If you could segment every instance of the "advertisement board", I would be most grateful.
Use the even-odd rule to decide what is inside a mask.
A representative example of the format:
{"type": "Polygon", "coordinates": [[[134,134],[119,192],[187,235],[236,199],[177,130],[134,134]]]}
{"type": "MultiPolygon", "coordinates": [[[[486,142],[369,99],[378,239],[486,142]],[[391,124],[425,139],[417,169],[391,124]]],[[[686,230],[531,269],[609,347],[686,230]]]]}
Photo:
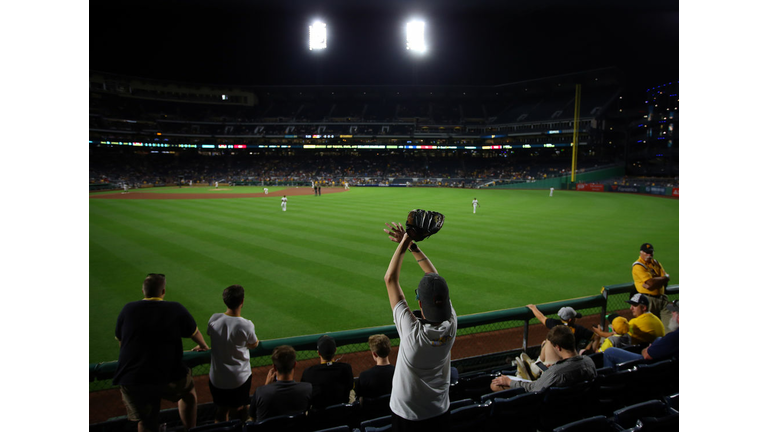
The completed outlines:
{"type": "Polygon", "coordinates": [[[593,183],[583,184],[585,183],[580,183],[578,184],[577,185],[577,191],[592,191],[603,192],[604,190],[604,186],[603,184],[593,183]]]}

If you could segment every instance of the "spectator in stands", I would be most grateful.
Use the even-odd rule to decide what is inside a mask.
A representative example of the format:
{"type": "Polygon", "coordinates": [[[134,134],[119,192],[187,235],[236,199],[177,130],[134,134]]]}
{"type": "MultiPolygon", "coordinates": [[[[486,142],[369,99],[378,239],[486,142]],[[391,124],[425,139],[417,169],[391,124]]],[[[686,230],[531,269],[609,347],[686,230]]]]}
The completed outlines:
{"type": "Polygon", "coordinates": [[[350,393],[354,385],[354,376],[351,366],[346,363],[332,361],[336,352],[336,343],[334,338],[328,335],[319,337],[317,344],[317,351],[321,359],[321,363],[310,367],[304,370],[301,381],[311,383],[313,387],[311,405],[313,410],[322,409],[332,405],[350,402],[350,393]]]}
{"type": "MultiPolygon", "coordinates": [[[[650,345],[642,350],[641,354],[637,354],[620,348],[609,348],[605,350],[603,357],[604,367],[613,367],[618,364],[642,358],[648,360],[662,360],[679,356],[679,327],[676,327],[675,330],[656,340],[650,345]]],[[[679,326],[679,300],[677,300],[672,303],[668,304],[667,308],[672,315],[673,322],[679,326]]]]}
{"type": "Polygon", "coordinates": [[[610,347],[615,347],[619,348],[631,345],[631,338],[629,334],[629,323],[625,318],[616,314],[612,314],[607,318],[610,325],[609,331],[605,331],[596,324],[592,326],[594,334],[592,341],[586,350],[581,354],[585,355],[597,352],[603,352],[610,347]]]}
{"type": "Polygon", "coordinates": [[[558,314],[559,320],[548,318],[533,304],[526,305],[533,313],[540,322],[550,329],[558,325],[565,325],[569,327],[574,334],[576,341],[576,346],[580,348],[586,346],[591,340],[593,335],[592,331],[580,325],[576,324],[576,320],[583,316],[571,307],[563,307],[559,309],[558,314]]]}
{"type": "Polygon", "coordinates": [[[393,431],[448,430],[450,418],[449,386],[451,373],[450,364],[450,351],[455,341],[457,329],[457,317],[450,300],[449,290],[445,279],[438,275],[436,269],[423,251],[410,238],[401,224],[387,225],[390,230],[384,229],[390,239],[398,244],[385,275],[385,282],[400,342],[391,395],[390,406],[393,413],[392,417],[393,431]],[[421,319],[411,312],[400,285],[400,274],[404,256],[408,250],[425,273],[416,290],[416,297],[421,310],[421,319]]]}
{"type": "Polygon", "coordinates": [[[490,388],[495,392],[517,387],[521,387],[528,391],[538,392],[550,387],[566,387],[577,383],[594,379],[597,374],[595,365],[591,358],[579,355],[576,351],[575,338],[572,331],[566,325],[557,325],[550,329],[547,336],[548,341],[561,359],[553,365],[545,370],[535,382],[517,377],[503,375],[493,379],[490,388]]]}
{"type": "Polygon", "coordinates": [[[361,399],[379,397],[392,392],[392,383],[395,367],[390,364],[389,357],[391,349],[391,341],[386,335],[380,334],[370,336],[368,341],[372,356],[377,365],[360,373],[355,390],[356,396],[361,399]]]}
{"type": "Polygon", "coordinates": [[[232,285],[223,290],[223,300],[227,308],[225,313],[215,313],[209,320],[207,332],[211,340],[211,358],[209,378],[209,386],[213,400],[216,407],[215,422],[221,422],[230,419],[238,418],[245,422],[248,414],[247,407],[249,402],[252,377],[249,350],[258,346],[259,341],[255,333],[254,324],[240,315],[244,304],[244,288],[239,285],[232,285]]]}
{"type": "Polygon", "coordinates": [[[117,369],[112,384],[119,385],[129,420],[138,422],[138,431],[159,431],[160,399],[177,402],[182,423],[187,430],[196,426],[197,397],[190,369],[183,362],[182,337],[188,337],[198,344],[193,351],[204,351],[209,349],[193,318],[184,306],[176,302],[164,301],[166,290],[166,279],[164,275],[151,273],[144,280],[142,290],[144,296],[143,300],[131,302],[125,305],[118,317],[115,334],[120,346],[117,369]]]}
{"type": "Polygon", "coordinates": [[[296,352],[291,346],[283,345],[275,348],[272,353],[273,368],[269,371],[264,386],[257,388],[253,395],[249,409],[249,417],[251,421],[260,422],[270,417],[291,414],[305,414],[309,410],[312,391],[312,385],[308,383],[295,382],[294,377],[296,362],[296,352]]]}
{"type": "Polygon", "coordinates": [[[649,303],[648,298],[643,294],[635,293],[630,300],[626,301],[630,306],[630,310],[633,316],[629,323],[629,334],[631,338],[631,344],[637,344],[646,345],[654,341],[656,338],[664,336],[665,333],[663,324],[656,316],[648,311],[649,303]]]}
{"type": "Polygon", "coordinates": [[[649,243],[644,243],[640,249],[640,257],[632,264],[632,274],[636,290],[639,293],[645,294],[649,301],[649,311],[658,317],[664,325],[666,331],[669,331],[669,323],[671,319],[671,315],[665,306],[669,303],[665,293],[665,289],[670,279],[669,274],[667,274],[662,266],[654,257],[654,247],[649,243]]]}

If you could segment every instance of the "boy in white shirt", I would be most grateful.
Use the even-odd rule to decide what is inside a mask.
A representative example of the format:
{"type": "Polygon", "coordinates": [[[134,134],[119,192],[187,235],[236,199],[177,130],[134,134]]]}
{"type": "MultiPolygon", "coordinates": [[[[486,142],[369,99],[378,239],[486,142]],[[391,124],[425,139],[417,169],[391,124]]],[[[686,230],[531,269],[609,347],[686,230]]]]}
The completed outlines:
{"type": "Polygon", "coordinates": [[[223,300],[227,307],[226,312],[214,314],[209,320],[207,332],[211,340],[211,358],[209,378],[209,386],[214,403],[216,405],[215,422],[220,422],[238,418],[245,422],[248,415],[249,396],[252,379],[249,350],[258,346],[259,340],[255,334],[254,325],[251,321],[241,317],[241,312],[244,302],[244,288],[239,285],[233,285],[226,288],[223,293],[223,300]]]}

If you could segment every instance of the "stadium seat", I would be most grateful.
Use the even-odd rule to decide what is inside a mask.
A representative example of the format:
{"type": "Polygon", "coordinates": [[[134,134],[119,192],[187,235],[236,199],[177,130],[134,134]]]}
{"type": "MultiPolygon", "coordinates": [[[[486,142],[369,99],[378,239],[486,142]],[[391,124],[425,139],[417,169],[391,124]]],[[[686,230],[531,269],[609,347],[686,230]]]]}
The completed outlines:
{"type": "Polygon", "coordinates": [[[367,420],[385,416],[391,415],[391,410],[389,405],[390,401],[390,394],[386,394],[375,398],[363,398],[360,404],[361,410],[361,420],[367,420]]]}
{"type": "Polygon", "coordinates": [[[454,392],[450,395],[451,399],[459,400],[461,399],[470,398],[479,402],[481,396],[490,392],[490,385],[492,380],[499,375],[488,373],[482,373],[469,377],[460,377],[458,382],[455,386],[454,392]]]}
{"type": "Polygon", "coordinates": [[[494,392],[482,395],[480,401],[481,403],[485,403],[489,401],[489,400],[493,400],[499,398],[509,398],[525,393],[525,389],[521,387],[513,388],[497,392],[494,392]]]}
{"type": "Polygon", "coordinates": [[[678,374],[677,363],[672,360],[665,360],[646,364],[641,364],[637,366],[638,379],[640,385],[633,388],[631,403],[637,403],[653,399],[661,399],[670,394],[675,392],[678,386],[678,374]]]}
{"type": "Polygon", "coordinates": [[[473,399],[469,398],[464,399],[455,401],[451,401],[449,409],[450,411],[466,406],[471,405],[476,403],[473,399]]]}
{"type": "Polygon", "coordinates": [[[385,416],[374,419],[368,420],[361,422],[360,427],[360,432],[381,432],[391,430],[391,423],[392,419],[391,415],[389,416],[385,416]]]}
{"type": "Polygon", "coordinates": [[[538,421],[538,414],[541,403],[544,397],[545,392],[530,392],[507,398],[496,398],[485,403],[491,407],[490,430],[508,430],[510,425],[514,424],[514,430],[518,432],[535,432],[538,421]]]}
{"type": "Polygon", "coordinates": [[[630,405],[630,399],[634,388],[641,384],[639,380],[640,375],[637,370],[631,369],[628,369],[605,375],[598,374],[595,380],[595,385],[597,393],[598,409],[598,413],[605,415],[610,415],[617,409],[630,405]]]}
{"type": "Polygon", "coordinates": [[[642,418],[661,418],[669,416],[675,413],[669,409],[665,403],[658,400],[651,400],[629,406],[618,410],[613,413],[614,421],[616,424],[625,429],[637,426],[637,421],[642,418]]]}
{"type": "Polygon", "coordinates": [[[237,419],[227,421],[198,426],[189,430],[189,432],[237,432],[242,430],[243,426],[242,422],[238,419],[237,419]]]}
{"type": "Polygon", "coordinates": [[[307,426],[306,421],[306,416],[302,414],[293,414],[289,415],[282,415],[268,418],[260,422],[246,422],[243,428],[243,432],[274,432],[297,431],[305,431],[307,426]]]}
{"type": "Polygon", "coordinates": [[[674,393],[676,394],[670,395],[665,397],[665,402],[669,408],[670,408],[678,412],[679,412],[679,393],[674,393]]]}
{"type": "Polygon", "coordinates": [[[575,421],[556,428],[552,432],[615,432],[616,430],[613,425],[611,420],[600,414],[599,416],[590,417],[585,419],[575,421]]]}
{"type": "Polygon", "coordinates": [[[484,430],[490,416],[491,408],[489,405],[476,403],[475,404],[464,406],[450,411],[450,432],[467,432],[471,431],[484,430]]]}
{"type": "Polygon", "coordinates": [[[589,354],[588,357],[592,359],[594,363],[596,368],[599,369],[603,367],[603,352],[597,352],[595,353],[589,354]]]}
{"type": "Polygon", "coordinates": [[[336,427],[312,431],[315,432],[351,432],[352,430],[349,426],[345,425],[343,426],[336,426],[336,427]]]}
{"type": "Polygon", "coordinates": [[[359,424],[360,418],[360,406],[357,402],[352,404],[338,404],[329,406],[324,409],[311,412],[307,420],[311,427],[317,429],[321,429],[344,425],[355,427],[359,424]]]}
{"type": "Polygon", "coordinates": [[[631,430],[634,432],[675,432],[679,431],[679,415],[676,411],[661,417],[642,417],[636,421],[636,426],[631,430]]]}
{"type": "Polygon", "coordinates": [[[571,422],[596,415],[599,413],[597,405],[597,389],[595,381],[586,381],[567,387],[552,387],[546,390],[539,414],[539,429],[543,431],[550,431],[554,428],[571,422]]]}

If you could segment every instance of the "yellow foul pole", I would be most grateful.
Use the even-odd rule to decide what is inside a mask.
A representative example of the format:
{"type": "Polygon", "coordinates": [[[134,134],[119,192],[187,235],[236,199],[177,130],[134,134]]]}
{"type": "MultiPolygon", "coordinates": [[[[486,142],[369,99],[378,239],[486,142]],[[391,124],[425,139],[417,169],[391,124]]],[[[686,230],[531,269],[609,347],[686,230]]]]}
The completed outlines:
{"type": "Polygon", "coordinates": [[[575,182],[576,169],[577,165],[577,159],[579,135],[580,104],[581,96],[581,84],[576,84],[575,96],[574,119],[573,125],[574,125],[573,137],[572,146],[572,152],[571,183],[575,182]]]}

